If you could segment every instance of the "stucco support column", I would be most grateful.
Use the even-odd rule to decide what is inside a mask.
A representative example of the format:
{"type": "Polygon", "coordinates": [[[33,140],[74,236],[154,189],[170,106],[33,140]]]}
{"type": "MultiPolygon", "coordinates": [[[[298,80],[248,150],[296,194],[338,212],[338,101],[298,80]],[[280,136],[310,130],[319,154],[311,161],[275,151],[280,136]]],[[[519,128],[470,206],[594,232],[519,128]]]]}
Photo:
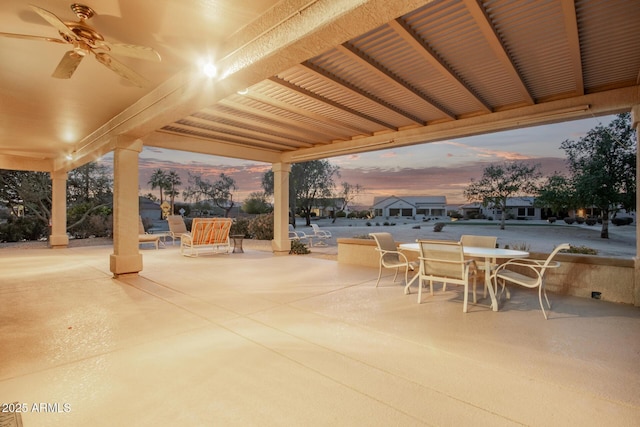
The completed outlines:
{"type": "Polygon", "coordinates": [[[274,239],[272,242],[273,253],[283,255],[288,254],[290,250],[290,242],[288,238],[289,195],[289,187],[290,163],[275,163],[271,166],[274,173],[274,239]]]}
{"type": "Polygon", "coordinates": [[[113,245],[114,253],[110,255],[110,270],[115,277],[122,274],[137,273],[142,270],[142,256],[139,251],[138,231],[139,217],[139,201],[138,194],[139,176],[138,157],[143,148],[140,140],[127,139],[119,137],[115,144],[114,156],[113,227],[113,245]]]}
{"type": "Polygon", "coordinates": [[[67,214],[66,195],[67,171],[55,171],[51,173],[52,187],[51,231],[49,238],[49,244],[51,248],[62,248],[68,246],[69,240],[66,232],[67,214]]]}
{"type": "MultiPolygon", "coordinates": [[[[634,306],[640,306],[640,245],[637,243],[640,242],[640,226],[639,228],[637,222],[640,217],[640,198],[636,196],[636,256],[634,260],[635,269],[634,280],[634,306]]],[[[636,176],[636,187],[640,179],[640,104],[639,104],[632,107],[631,112],[632,126],[636,132],[636,169],[637,167],[636,176]]]]}

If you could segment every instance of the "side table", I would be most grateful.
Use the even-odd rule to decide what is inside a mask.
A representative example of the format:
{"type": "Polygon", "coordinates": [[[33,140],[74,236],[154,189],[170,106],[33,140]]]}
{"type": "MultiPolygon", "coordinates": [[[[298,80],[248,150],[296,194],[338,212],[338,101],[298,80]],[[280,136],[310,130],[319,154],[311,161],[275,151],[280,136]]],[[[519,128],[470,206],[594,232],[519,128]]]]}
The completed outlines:
{"type": "Polygon", "coordinates": [[[232,253],[244,253],[242,245],[242,243],[245,235],[239,234],[235,235],[230,235],[230,236],[233,240],[233,249],[232,253]]]}

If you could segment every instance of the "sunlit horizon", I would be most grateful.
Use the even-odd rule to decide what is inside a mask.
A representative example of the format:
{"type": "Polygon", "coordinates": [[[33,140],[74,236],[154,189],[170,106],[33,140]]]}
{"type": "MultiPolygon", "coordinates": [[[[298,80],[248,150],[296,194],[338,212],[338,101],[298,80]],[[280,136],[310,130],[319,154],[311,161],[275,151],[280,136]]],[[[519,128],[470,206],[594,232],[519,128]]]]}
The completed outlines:
{"type": "MultiPolygon", "coordinates": [[[[352,205],[370,208],[375,197],[394,196],[446,196],[448,205],[459,205],[467,203],[462,193],[473,179],[479,179],[486,165],[509,161],[521,161],[529,163],[540,164],[542,173],[546,176],[554,172],[566,172],[565,152],[559,147],[563,140],[578,139],[600,124],[606,126],[615,116],[604,116],[543,126],[533,127],[391,149],[329,158],[327,160],[339,167],[340,177],[335,178],[336,187],[343,182],[362,186],[364,190],[352,205]]],[[[234,201],[239,204],[253,192],[262,191],[261,181],[264,173],[271,169],[272,164],[150,147],[144,147],[139,158],[139,195],[152,194],[159,199],[159,189],[152,190],[149,181],[154,170],[175,171],[181,177],[180,194],[188,185],[189,172],[215,182],[222,173],[234,178],[238,190],[234,193],[234,201]]],[[[105,157],[104,163],[112,162],[112,158],[105,157]]],[[[181,194],[176,200],[182,201],[181,194]]]]}

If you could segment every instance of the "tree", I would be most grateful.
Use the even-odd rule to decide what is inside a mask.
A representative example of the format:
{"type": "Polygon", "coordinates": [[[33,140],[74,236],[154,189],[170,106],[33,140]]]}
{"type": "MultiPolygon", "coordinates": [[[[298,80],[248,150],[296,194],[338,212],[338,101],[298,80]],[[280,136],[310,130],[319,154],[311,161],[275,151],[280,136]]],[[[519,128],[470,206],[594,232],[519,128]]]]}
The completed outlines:
{"type": "Polygon", "coordinates": [[[570,179],[556,172],[553,173],[539,189],[535,204],[536,206],[550,209],[552,213],[558,216],[570,209],[576,207],[573,187],[570,179]]]}
{"type": "Polygon", "coordinates": [[[104,220],[111,212],[110,208],[113,202],[113,182],[110,175],[110,172],[106,166],[95,162],[91,162],[70,171],[68,175],[67,184],[68,223],[67,230],[73,230],[77,231],[92,216],[97,214],[104,220]]]}
{"type": "MultiPolygon", "coordinates": [[[[338,212],[342,212],[346,210],[349,204],[354,201],[356,197],[364,191],[364,188],[358,184],[353,185],[347,182],[342,182],[341,192],[334,198],[341,204],[338,206],[338,212]]],[[[335,214],[332,222],[334,223],[338,217],[335,214]]]]}
{"type": "Polygon", "coordinates": [[[214,205],[224,210],[226,218],[231,210],[235,205],[233,198],[233,193],[237,188],[234,180],[229,176],[221,173],[217,181],[211,182],[203,177],[199,174],[193,174],[189,173],[189,186],[183,193],[184,200],[193,200],[197,202],[204,198],[212,201],[214,205]]]}
{"type": "Polygon", "coordinates": [[[505,229],[505,223],[508,197],[513,197],[529,195],[537,193],[536,181],[541,177],[541,173],[538,171],[539,165],[535,165],[531,166],[523,162],[512,162],[499,165],[489,165],[484,169],[482,178],[478,181],[471,180],[471,184],[464,190],[465,197],[470,201],[476,201],[482,203],[483,206],[489,206],[502,211],[500,229],[505,229]]]}
{"type": "Polygon", "coordinates": [[[152,190],[159,189],[160,195],[159,201],[162,206],[164,199],[163,195],[168,186],[167,183],[167,176],[166,172],[161,169],[156,169],[152,174],[148,183],[151,187],[152,190]]]}
{"type": "MultiPolygon", "coordinates": [[[[307,226],[311,226],[311,213],[314,207],[323,199],[327,199],[331,196],[334,186],[334,176],[339,176],[339,166],[331,165],[328,160],[315,160],[307,162],[292,164],[289,179],[289,203],[290,209],[296,209],[301,215],[305,217],[307,226]]],[[[262,182],[266,195],[272,195],[274,190],[273,179],[273,172],[269,171],[264,174],[262,182]]],[[[290,219],[295,218],[293,211],[290,219]]]]}
{"type": "Polygon", "coordinates": [[[170,199],[171,211],[171,215],[175,215],[174,204],[175,198],[179,193],[176,187],[182,184],[179,175],[175,171],[171,171],[167,174],[165,174],[165,185],[166,183],[165,193],[170,199]]]}
{"type": "Polygon", "coordinates": [[[602,216],[601,238],[608,238],[608,224],[610,216],[622,208],[629,210],[635,209],[636,187],[636,144],[635,131],[631,128],[630,113],[619,114],[607,127],[600,125],[588,132],[584,137],[577,140],[566,140],[561,143],[561,148],[565,150],[575,192],[576,200],[584,207],[598,207],[602,216]]]}
{"type": "MultiPolygon", "coordinates": [[[[93,162],[77,168],[68,173],[67,184],[67,229],[75,232],[84,227],[88,219],[95,215],[101,216],[104,220],[111,212],[110,208],[113,198],[112,190],[113,184],[107,167],[93,162]]],[[[42,172],[35,172],[0,170],[0,198],[16,216],[23,208],[25,215],[35,217],[46,226],[51,223],[52,191],[50,174],[42,172]]]]}
{"type": "Polygon", "coordinates": [[[34,216],[39,220],[46,225],[50,223],[51,217],[51,179],[49,174],[44,172],[33,172],[4,170],[0,170],[0,200],[2,200],[16,217],[22,214],[34,216]]]}
{"type": "Polygon", "coordinates": [[[272,208],[267,200],[267,195],[263,192],[252,192],[247,199],[246,198],[243,204],[242,209],[245,213],[252,214],[262,214],[271,212],[272,208]]]}

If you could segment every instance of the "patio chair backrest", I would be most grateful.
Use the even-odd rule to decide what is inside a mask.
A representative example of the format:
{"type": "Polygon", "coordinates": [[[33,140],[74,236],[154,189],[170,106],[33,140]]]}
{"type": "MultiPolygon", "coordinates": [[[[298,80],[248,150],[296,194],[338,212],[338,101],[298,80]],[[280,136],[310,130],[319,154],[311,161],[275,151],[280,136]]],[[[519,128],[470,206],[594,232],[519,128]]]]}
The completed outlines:
{"type": "Polygon", "coordinates": [[[492,248],[496,248],[497,238],[496,236],[490,236],[468,235],[461,235],[460,241],[463,246],[476,247],[492,248]]]}
{"type": "Polygon", "coordinates": [[[457,242],[440,240],[418,240],[420,252],[421,271],[430,276],[464,281],[466,277],[465,274],[465,263],[462,243],[457,242]]]}
{"type": "Polygon", "coordinates": [[[381,232],[379,233],[369,233],[370,236],[373,237],[376,242],[378,249],[384,253],[383,257],[383,261],[386,263],[398,262],[399,258],[397,252],[398,252],[398,248],[391,234],[387,232],[381,232]]]}
{"type": "Polygon", "coordinates": [[[232,218],[196,218],[193,220],[191,233],[192,239],[192,245],[196,246],[201,245],[205,245],[224,244],[229,242],[229,234],[232,223],[232,218]]]}
{"type": "Polygon", "coordinates": [[[186,225],[182,216],[178,215],[167,215],[167,220],[170,232],[174,235],[178,236],[184,233],[188,233],[186,225]]]}

